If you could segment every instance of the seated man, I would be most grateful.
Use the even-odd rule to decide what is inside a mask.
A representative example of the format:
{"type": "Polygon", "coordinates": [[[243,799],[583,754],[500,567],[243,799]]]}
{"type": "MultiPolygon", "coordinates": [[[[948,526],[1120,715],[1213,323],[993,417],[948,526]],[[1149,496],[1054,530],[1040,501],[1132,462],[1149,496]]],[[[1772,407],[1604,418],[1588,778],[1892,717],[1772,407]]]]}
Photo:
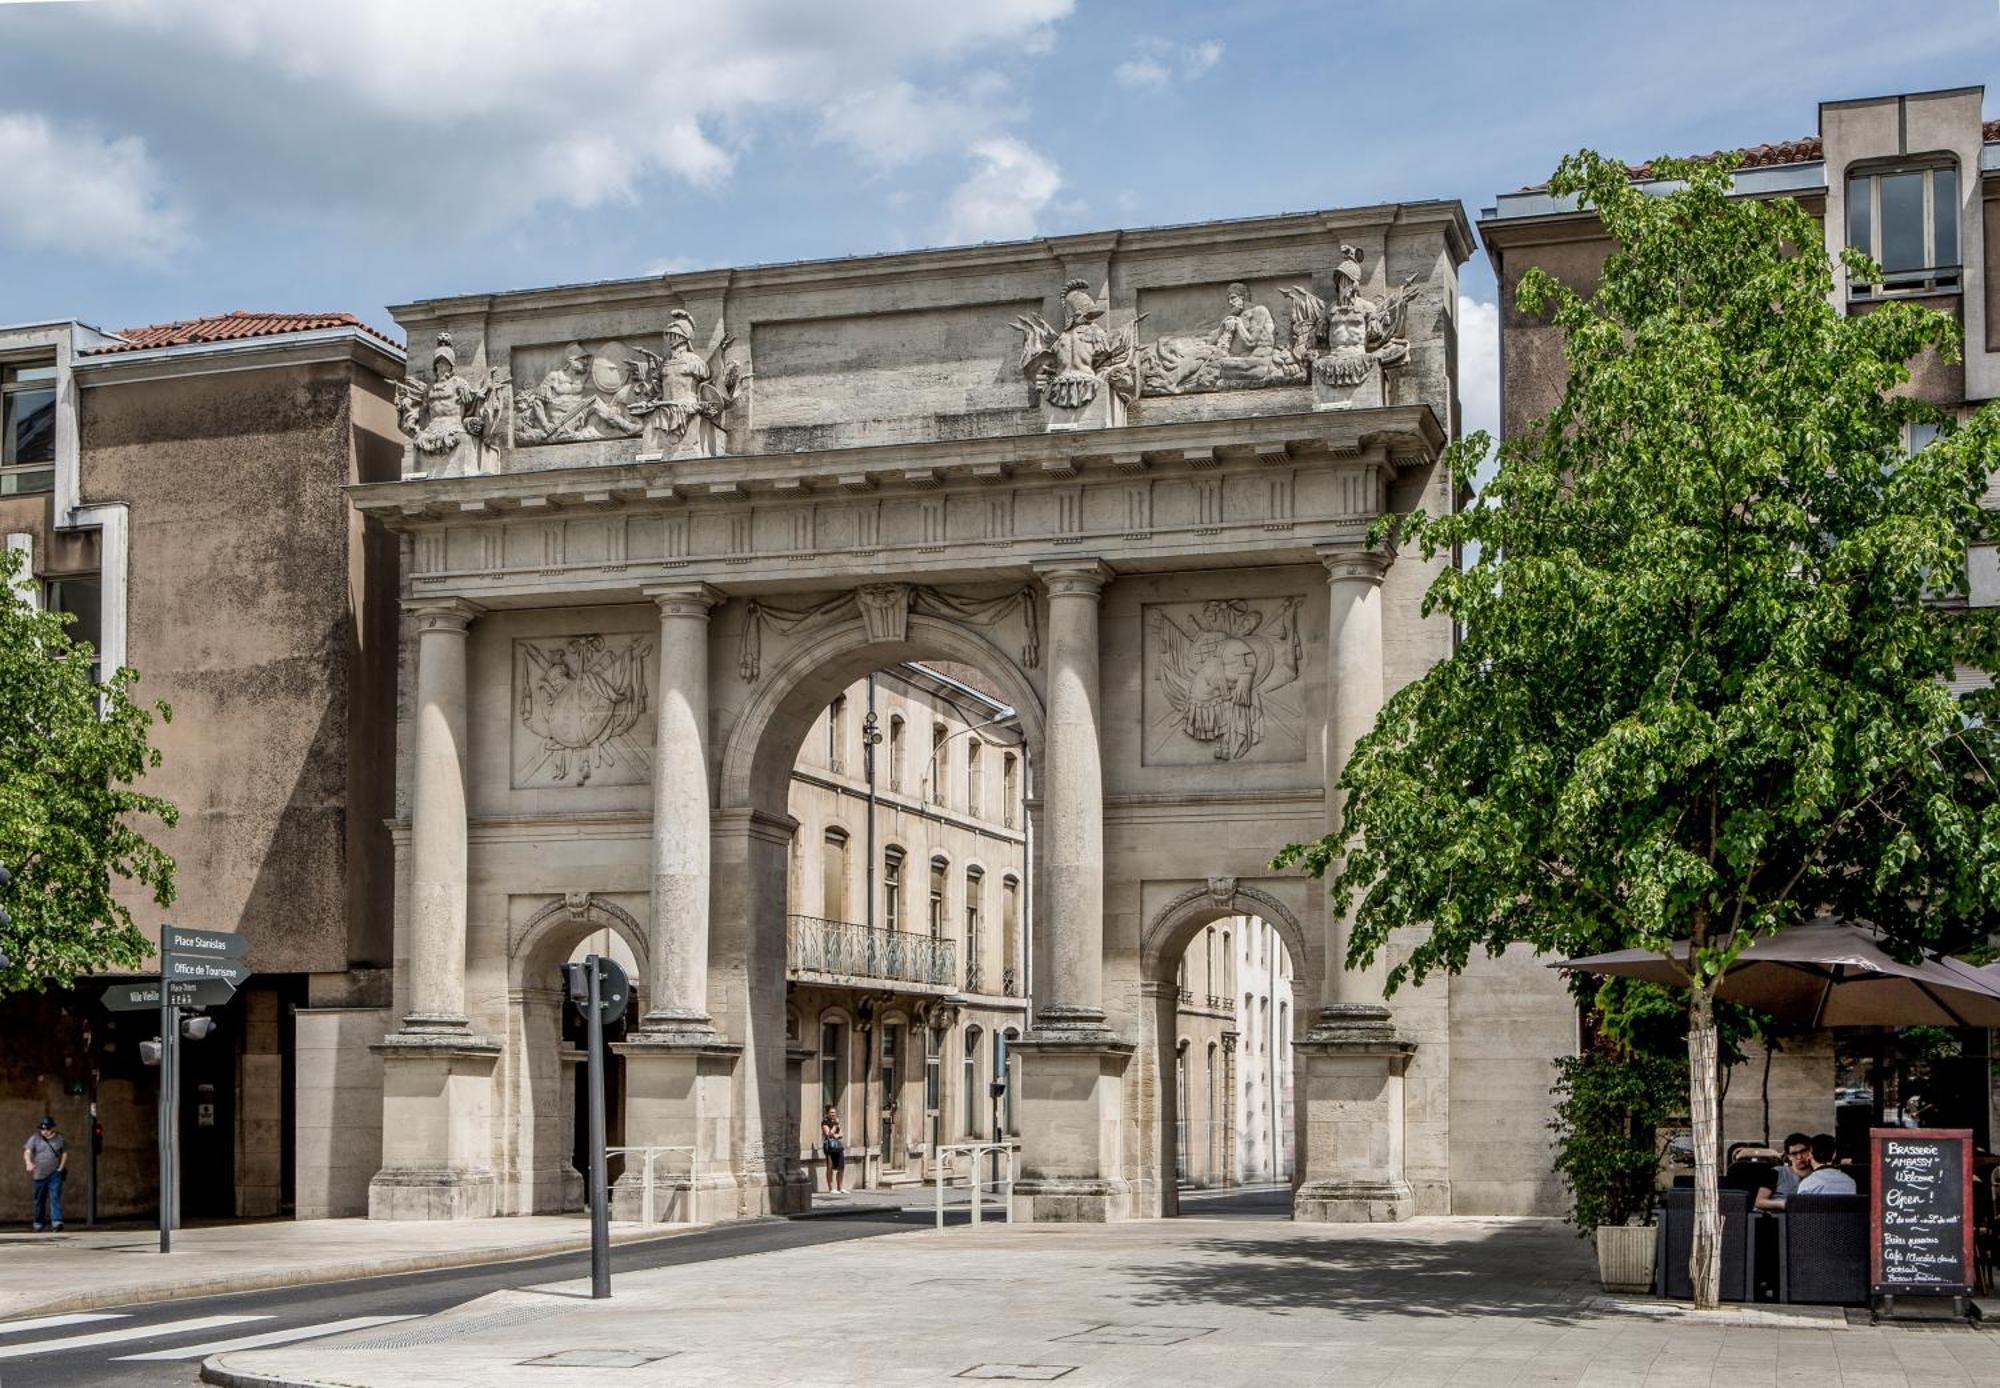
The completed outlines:
{"type": "Polygon", "coordinates": [[[1836,1143],[1831,1135],[1822,1133],[1814,1136],[1811,1143],[1812,1170],[1799,1182],[1798,1193],[1802,1195],[1853,1195],[1858,1193],[1856,1185],[1851,1176],[1833,1164],[1836,1143]]]}
{"type": "Polygon", "coordinates": [[[1801,1132],[1794,1132],[1785,1138],[1783,1146],[1784,1162],[1777,1168],[1775,1188],[1759,1190],[1756,1201],[1757,1209],[1779,1211],[1784,1208],[1786,1198],[1799,1189],[1802,1179],[1812,1171],[1812,1138],[1801,1132]]]}

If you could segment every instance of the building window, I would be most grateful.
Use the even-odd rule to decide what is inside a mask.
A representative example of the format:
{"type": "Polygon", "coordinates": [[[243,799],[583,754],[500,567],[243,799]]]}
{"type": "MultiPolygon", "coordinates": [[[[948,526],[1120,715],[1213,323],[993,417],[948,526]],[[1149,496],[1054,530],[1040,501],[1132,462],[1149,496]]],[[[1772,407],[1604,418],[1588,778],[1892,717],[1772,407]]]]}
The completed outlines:
{"type": "Polygon", "coordinates": [[[966,755],[966,786],[967,790],[966,809],[969,816],[975,818],[983,818],[984,810],[983,777],[981,753],[982,745],[977,737],[968,739],[966,755]]]}
{"type": "Polygon", "coordinates": [[[942,1031],[935,1027],[925,1027],[925,1110],[930,1144],[934,1150],[941,1142],[939,1127],[941,1119],[941,1063],[942,1031]]]}
{"type": "Polygon", "coordinates": [[[906,720],[900,715],[891,715],[888,744],[889,752],[889,784],[891,791],[903,791],[905,752],[905,732],[906,720]]]}
{"type": "Polygon", "coordinates": [[[1235,960],[1232,948],[1232,934],[1224,930],[1222,938],[1222,956],[1224,963],[1224,984],[1223,991],[1225,995],[1235,992],[1235,960]]]}
{"type": "Polygon", "coordinates": [[[1019,799],[1018,758],[1012,752],[1003,755],[1002,768],[1002,792],[1003,798],[1002,815],[1003,825],[1009,829],[1017,826],[1017,804],[1019,799]]]}
{"type": "MultiPolygon", "coordinates": [[[[101,583],[96,576],[51,580],[45,588],[45,607],[49,610],[70,615],[68,633],[72,640],[88,644],[94,653],[102,646],[101,583]]],[[[101,663],[93,656],[89,674],[93,682],[102,681],[101,663]]]]}
{"type": "Polygon", "coordinates": [[[932,737],[932,749],[930,765],[930,800],[940,806],[946,805],[945,784],[948,773],[948,759],[946,753],[946,745],[949,735],[947,727],[943,722],[933,724],[932,737]]]}
{"type": "Polygon", "coordinates": [[[983,871],[976,867],[967,868],[964,890],[964,929],[965,985],[968,992],[977,993],[987,991],[983,959],[982,908],[983,871]]]}
{"type": "Polygon", "coordinates": [[[933,859],[930,866],[928,925],[930,937],[934,940],[944,939],[946,881],[949,865],[947,860],[941,856],[933,859]]]}
{"type": "Polygon", "coordinates": [[[1221,1126],[1217,1105],[1219,1090],[1217,1079],[1217,1044],[1211,1041],[1207,1047],[1205,1076],[1206,1086],[1205,1104],[1206,1122],[1204,1142],[1205,1162],[1208,1168],[1205,1174],[1212,1181],[1217,1174],[1221,1165],[1217,1150],[1221,1126]]]}
{"type": "Polygon", "coordinates": [[[886,850],[884,857],[883,878],[884,909],[883,914],[883,924],[888,930],[897,931],[902,929],[902,869],[904,855],[901,849],[891,847],[886,850]]]}
{"type": "Polygon", "coordinates": [[[823,844],[822,873],[822,918],[844,922],[847,918],[846,899],[848,835],[838,828],[830,828],[825,832],[823,844]]]}
{"type": "Polygon", "coordinates": [[[20,364],[0,366],[0,496],[52,491],[54,480],[56,405],[56,367],[52,364],[20,364]]]}
{"type": "Polygon", "coordinates": [[[1019,906],[1020,883],[1011,876],[1004,879],[1002,885],[1001,964],[1002,972],[1002,993],[1011,997],[1021,995],[1023,960],[1021,950],[1019,906]]]}
{"type": "Polygon", "coordinates": [[[962,1071],[964,1118],[964,1132],[968,1137],[977,1139],[983,1137],[983,1125],[981,1121],[981,1086],[978,1079],[978,1054],[982,1033],[977,1026],[967,1028],[964,1034],[962,1071]]]}
{"type": "Polygon", "coordinates": [[[899,1087],[902,1028],[901,1023],[884,1023],[881,1029],[880,1052],[880,1080],[882,1097],[880,1146],[884,1165],[899,1166],[901,1154],[897,1146],[895,1129],[900,1097],[899,1087]]]}
{"type": "Polygon", "coordinates": [[[1924,168],[1884,170],[1851,176],[1848,181],[1847,244],[1868,254],[1880,267],[1883,279],[1874,285],[1851,285],[1851,298],[1869,298],[1888,294],[1958,289],[1960,281],[1958,170],[1953,165],[1942,165],[1924,168]]]}
{"type": "Polygon", "coordinates": [[[833,1105],[838,1113],[844,1097],[843,1041],[844,1029],[840,1023],[822,1022],[819,1060],[822,1114],[826,1105],[833,1105]]]}
{"type": "Polygon", "coordinates": [[[827,723],[827,765],[829,770],[837,775],[843,772],[845,760],[847,698],[843,695],[834,699],[828,708],[827,723]]]}
{"type": "Polygon", "coordinates": [[[1179,1043],[1176,1053],[1176,1180],[1184,1183],[1188,1177],[1188,1130],[1190,1069],[1189,1064],[1189,1042],[1184,1040],[1179,1043]]]}
{"type": "Polygon", "coordinates": [[[997,1039],[994,1066],[995,1077],[1004,1084],[1001,1100],[1001,1123],[1003,1131],[995,1137],[1017,1134],[1014,1103],[1015,1074],[1018,1067],[1011,1044],[1018,1039],[1018,1032],[1010,1028],[997,1039]]]}

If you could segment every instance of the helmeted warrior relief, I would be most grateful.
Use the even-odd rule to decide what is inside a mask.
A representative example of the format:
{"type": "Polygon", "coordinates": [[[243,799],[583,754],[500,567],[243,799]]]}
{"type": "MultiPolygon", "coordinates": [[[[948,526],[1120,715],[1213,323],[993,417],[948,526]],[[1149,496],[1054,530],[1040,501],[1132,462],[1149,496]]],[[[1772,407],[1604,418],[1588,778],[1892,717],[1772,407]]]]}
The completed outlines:
{"type": "Polygon", "coordinates": [[[723,360],[734,339],[725,335],[706,358],[693,349],[694,326],[691,314],[675,309],[664,334],[667,350],[665,356],[640,348],[644,361],[636,363],[643,396],[633,412],[643,417],[643,452],[685,457],[712,457],[721,454],[719,419],[736,401],[740,386],[747,377],[739,363],[723,360]]]}
{"type": "Polygon", "coordinates": [[[1246,756],[1265,737],[1265,696],[1291,684],[1299,678],[1302,646],[1298,622],[1303,599],[1292,597],[1281,600],[1270,614],[1237,599],[1209,601],[1190,614],[1185,628],[1160,607],[1148,608],[1147,619],[1157,658],[1157,676],[1180,731],[1197,742],[1212,744],[1212,757],[1221,762],[1246,756]]]}
{"type": "Polygon", "coordinates": [[[501,369],[487,369],[476,382],[459,373],[450,332],[437,334],[429,379],[407,378],[395,384],[395,398],[399,427],[410,438],[420,465],[413,471],[436,478],[469,475],[496,470],[489,466],[504,428],[510,385],[508,373],[501,369]]]}
{"type": "Polygon", "coordinates": [[[557,643],[517,642],[516,713],[519,727],[533,737],[515,736],[515,785],[587,785],[595,774],[600,784],[641,784],[650,772],[651,754],[635,735],[650,704],[647,665],[653,644],[641,637],[606,637],[593,634],[572,637],[557,643]]]}
{"type": "Polygon", "coordinates": [[[562,358],[532,390],[517,397],[515,437],[522,444],[562,443],[639,435],[642,426],[634,411],[644,398],[635,363],[626,357],[624,345],[612,341],[591,352],[575,341],[565,347],[562,358]]]}
{"type": "Polygon", "coordinates": [[[1105,425],[1124,424],[1125,410],[1139,395],[1137,320],[1120,331],[1109,330],[1101,321],[1107,311],[1106,305],[1092,298],[1087,281],[1073,278],[1063,286],[1064,326],[1058,331],[1037,313],[1019,315],[1012,324],[1023,336],[1021,367],[1033,391],[1050,406],[1063,411],[1080,411],[1092,405],[1102,391],[1106,396],[1105,425]]]}
{"type": "Polygon", "coordinates": [[[1140,350],[1144,395],[1173,395],[1267,386],[1304,384],[1308,370],[1289,344],[1278,343],[1276,324],[1270,309],[1252,302],[1247,286],[1237,281],[1226,288],[1227,311],[1216,331],[1205,335],[1162,338],[1140,350]]]}
{"type": "Polygon", "coordinates": [[[1402,333],[1416,275],[1411,274],[1379,304],[1359,294],[1364,252],[1350,245],[1341,246],[1342,259],[1334,271],[1333,298],[1326,302],[1302,286],[1283,291],[1290,302],[1293,351],[1300,360],[1308,363],[1318,384],[1339,391],[1364,385],[1378,368],[1398,367],[1408,359],[1409,345],[1402,333]]]}

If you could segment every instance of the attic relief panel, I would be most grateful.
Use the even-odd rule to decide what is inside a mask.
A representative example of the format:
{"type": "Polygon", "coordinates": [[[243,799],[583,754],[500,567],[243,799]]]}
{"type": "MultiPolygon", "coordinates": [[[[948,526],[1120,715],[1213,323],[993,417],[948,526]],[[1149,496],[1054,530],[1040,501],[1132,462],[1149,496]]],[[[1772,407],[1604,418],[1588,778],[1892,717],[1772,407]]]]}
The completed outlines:
{"type": "Polygon", "coordinates": [[[1301,675],[1303,597],[1219,600],[1146,606],[1144,614],[1143,702],[1143,758],[1146,765],[1191,766],[1221,762],[1294,763],[1305,760],[1307,719],[1301,675]]]}
{"type": "Polygon", "coordinates": [[[654,739],[649,663],[654,643],[644,635],[589,635],[555,639],[518,639],[514,644],[511,768],[514,789],[645,784],[650,782],[654,739]]]}
{"type": "Polygon", "coordinates": [[[674,310],[659,342],[660,350],[616,340],[569,343],[561,347],[524,347],[514,349],[514,376],[517,382],[512,427],[516,447],[639,437],[641,453],[670,457],[711,457],[724,452],[721,423],[749,375],[726,357],[733,340],[725,335],[705,354],[694,349],[694,319],[684,311],[674,310]]]}

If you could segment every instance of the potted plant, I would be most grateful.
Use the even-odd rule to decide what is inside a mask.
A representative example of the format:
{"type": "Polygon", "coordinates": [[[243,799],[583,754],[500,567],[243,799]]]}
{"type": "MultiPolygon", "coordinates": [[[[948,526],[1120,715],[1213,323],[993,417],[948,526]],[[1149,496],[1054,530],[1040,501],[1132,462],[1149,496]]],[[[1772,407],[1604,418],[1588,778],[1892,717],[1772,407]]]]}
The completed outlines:
{"type": "Polygon", "coordinates": [[[1554,1166],[1571,1194],[1570,1221],[1582,1235],[1594,1235],[1602,1285],[1607,1292],[1644,1292],[1652,1285],[1656,1241],[1651,1219],[1656,1206],[1660,1151],[1655,1130],[1685,1103],[1686,1061],[1613,1045],[1557,1060],[1554,1166]]]}

